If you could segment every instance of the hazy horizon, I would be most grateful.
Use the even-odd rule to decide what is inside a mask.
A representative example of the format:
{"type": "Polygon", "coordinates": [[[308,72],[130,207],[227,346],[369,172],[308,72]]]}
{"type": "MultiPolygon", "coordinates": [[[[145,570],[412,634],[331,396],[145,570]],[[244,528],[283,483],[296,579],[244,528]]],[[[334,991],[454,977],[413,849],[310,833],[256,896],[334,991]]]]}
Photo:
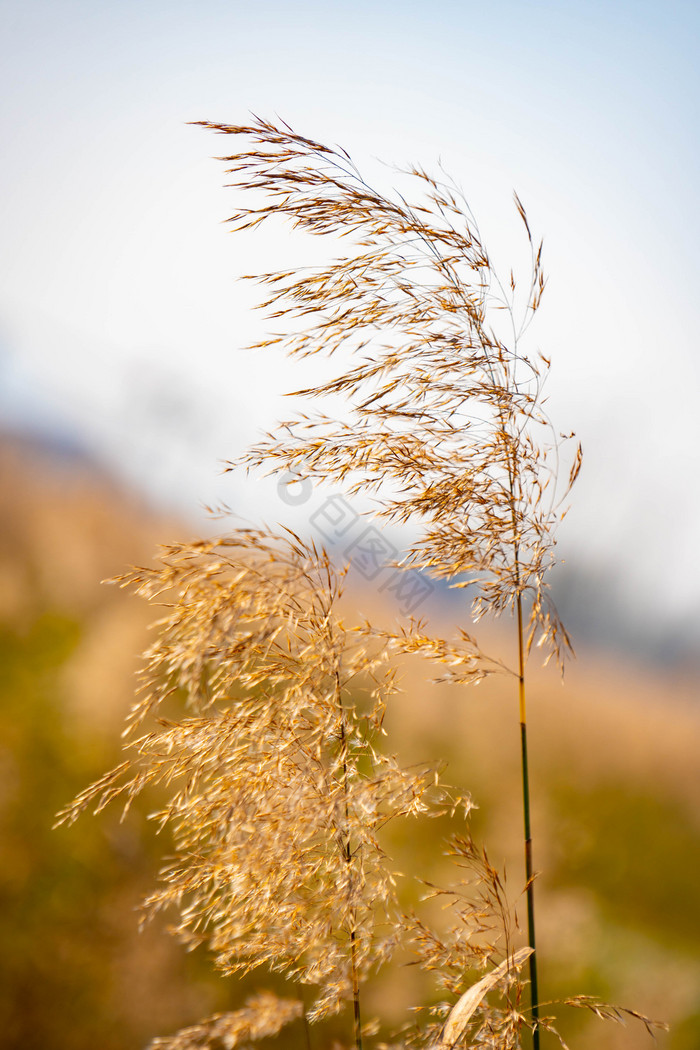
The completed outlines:
{"type": "Polygon", "coordinates": [[[280,394],[300,385],[291,365],[240,350],[265,328],[264,317],[249,310],[256,295],[235,278],[297,259],[295,239],[280,233],[234,239],[221,224],[234,206],[221,164],[209,158],[225,149],[223,140],[185,122],[197,119],[244,121],[249,111],[281,116],[303,133],[345,145],[360,167],[390,189],[394,176],[376,161],[444,166],[464,188],[501,268],[523,261],[523,243],[511,197],[514,187],[525,202],[535,237],[543,236],[548,287],[530,345],[553,359],[549,411],[560,430],[575,429],[584,444],[584,468],[560,535],[563,552],[580,551],[585,564],[600,565],[642,622],[698,620],[698,438],[698,218],[695,184],[698,161],[698,9],[692,4],[542,4],[533,9],[513,3],[406,5],[257,4],[254,9],[205,0],[200,6],[129,3],[96,8],[86,1],[2,3],[5,111],[1,119],[6,155],[0,177],[5,252],[0,297],[0,424],[65,431],[126,480],[185,514],[221,499],[250,516],[275,517],[281,509],[272,485],[248,484],[220,473],[222,460],[234,458],[288,408],[280,394]]]}

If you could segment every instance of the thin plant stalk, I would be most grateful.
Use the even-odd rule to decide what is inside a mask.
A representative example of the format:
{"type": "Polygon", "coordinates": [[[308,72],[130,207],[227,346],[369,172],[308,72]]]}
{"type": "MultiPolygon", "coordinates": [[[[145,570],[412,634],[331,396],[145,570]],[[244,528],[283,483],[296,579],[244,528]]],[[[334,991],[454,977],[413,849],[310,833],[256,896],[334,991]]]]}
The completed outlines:
{"type": "Polygon", "coordinates": [[[529,962],[531,1009],[533,1024],[533,1050],[539,1050],[539,1002],[535,926],[534,881],[532,850],[527,732],[526,698],[524,668],[524,646],[521,596],[517,596],[517,621],[519,664],[519,710],[521,749],[522,792],[524,823],[524,841],[528,930],[528,944],[532,951],[529,962]]]}
{"type": "MultiPolygon", "coordinates": [[[[345,716],[342,699],[342,689],[338,669],[334,672],[336,699],[340,714],[340,737],[345,816],[345,830],[342,850],[348,870],[348,884],[350,894],[352,890],[351,868],[352,864],[352,853],[349,828],[350,824],[347,749],[347,738],[345,726],[345,716]]],[[[356,1050],[362,1050],[362,1030],[359,979],[357,961],[356,928],[356,911],[353,907],[350,911],[350,920],[349,937],[350,941],[354,1036],[356,1050]]]]}
{"type": "Polygon", "coordinates": [[[530,993],[531,1013],[533,1024],[533,1050],[540,1050],[538,980],[535,923],[534,880],[530,802],[525,675],[526,649],[524,630],[520,573],[520,557],[515,506],[515,481],[517,475],[515,450],[508,459],[509,485],[511,500],[511,517],[513,529],[513,553],[515,573],[516,599],[515,603],[518,655],[518,686],[521,763],[522,796],[524,831],[524,853],[526,881],[525,885],[527,906],[528,944],[532,951],[529,957],[530,993]]]}

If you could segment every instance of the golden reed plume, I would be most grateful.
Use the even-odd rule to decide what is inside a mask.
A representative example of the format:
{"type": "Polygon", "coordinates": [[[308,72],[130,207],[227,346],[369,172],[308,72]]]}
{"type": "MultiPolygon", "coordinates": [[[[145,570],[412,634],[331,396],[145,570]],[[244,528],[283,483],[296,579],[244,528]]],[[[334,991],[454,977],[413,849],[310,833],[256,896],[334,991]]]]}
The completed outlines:
{"type": "MultiPolygon", "coordinates": [[[[306,1048],[339,1045],[327,1026],[336,1014],[348,1015],[348,1045],[445,1050],[458,1046],[518,1050],[526,1032],[539,1047],[540,1030],[556,1034],[551,1017],[540,1016],[537,983],[525,698],[525,665],[534,642],[561,665],[571,643],[549,596],[546,573],[554,560],[554,533],[581,462],[581,446],[574,446],[560,486],[562,448],[569,440],[550,423],[542,392],[550,361],[523,352],[522,338],[543,294],[541,246],[535,246],[524,209],[515,198],[531,251],[531,271],[521,294],[514,276],[500,283],[463,194],[450,182],[410,168],[418,193],[415,203],[382,195],[365,182],[347,153],[256,118],[248,125],[205,124],[239,147],[223,160],[245,202],[229,220],[236,231],[281,218],[307,233],[343,237],[344,254],[326,267],[261,275],[269,293],[263,305],[285,329],[256,345],[281,345],[293,356],[321,354],[340,360],[339,376],[297,393],[341,407],[286,422],[232,466],[266,466],[376,494],[384,519],[422,527],[403,563],[472,590],[472,617],[511,613],[517,638],[517,663],[511,667],[487,653],[466,629],[454,641],[436,637],[414,620],[393,631],[347,625],[338,610],[343,581],[326,552],[291,532],[241,527],[224,538],[165,547],[155,568],[135,570],[118,581],[164,607],[155,642],[145,655],[141,694],[127,721],[124,762],[85,791],[58,817],[65,822],[120,797],[126,810],[143,790],[160,789],[159,825],[169,827],[175,849],[145,910],[176,912],[175,932],[188,946],[207,945],[220,972],[282,975],[286,992],[260,991],[239,1008],[151,1043],[153,1050],[198,1050],[244,1046],[302,1024],[306,1048]],[[517,924],[500,875],[463,829],[471,800],[446,788],[435,768],[406,768],[386,748],[383,711],[397,688],[395,658],[419,652],[442,666],[441,678],[467,684],[497,672],[513,676],[521,726],[529,944],[516,948],[517,924]],[[460,823],[449,844],[454,880],[440,887],[394,869],[384,828],[448,813],[460,823]],[[434,979],[443,997],[416,1004],[409,1021],[387,1041],[383,1018],[365,1016],[366,991],[388,967],[417,966],[434,979]],[[423,903],[407,908],[398,889],[407,876],[423,887],[423,903]],[[529,1007],[520,968],[529,965],[529,1007]],[[434,897],[449,921],[434,922],[434,897]]],[[[628,1013],[585,996],[567,1002],[619,1021],[628,1013]]]]}

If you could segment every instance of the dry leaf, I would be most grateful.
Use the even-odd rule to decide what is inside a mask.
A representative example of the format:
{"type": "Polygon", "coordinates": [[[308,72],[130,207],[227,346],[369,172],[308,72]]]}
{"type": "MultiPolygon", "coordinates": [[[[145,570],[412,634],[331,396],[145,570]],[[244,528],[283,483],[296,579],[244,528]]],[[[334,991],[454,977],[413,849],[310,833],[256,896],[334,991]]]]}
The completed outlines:
{"type": "Polygon", "coordinates": [[[440,1041],[434,1046],[432,1050],[447,1050],[455,1045],[462,1034],[468,1022],[487,993],[509,972],[513,969],[519,969],[532,953],[534,949],[527,947],[519,950],[465,992],[452,1009],[443,1027],[440,1041]]]}

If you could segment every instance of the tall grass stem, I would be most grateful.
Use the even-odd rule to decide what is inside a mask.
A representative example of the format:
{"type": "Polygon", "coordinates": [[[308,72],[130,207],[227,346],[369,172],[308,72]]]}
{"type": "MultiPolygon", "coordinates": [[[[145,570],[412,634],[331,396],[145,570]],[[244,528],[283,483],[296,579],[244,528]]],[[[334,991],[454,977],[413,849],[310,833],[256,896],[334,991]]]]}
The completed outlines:
{"type": "Polygon", "coordinates": [[[534,890],[530,806],[526,702],[524,668],[524,649],[522,603],[520,595],[517,596],[517,614],[519,665],[519,707],[521,750],[522,788],[524,824],[524,836],[528,930],[528,943],[533,951],[529,958],[531,1008],[533,1024],[533,1050],[539,1050],[539,1006],[535,924],[534,890]]]}
{"type": "MultiPolygon", "coordinates": [[[[346,865],[351,876],[352,854],[350,835],[350,825],[347,754],[348,745],[345,724],[345,713],[343,708],[341,682],[337,669],[334,674],[336,699],[340,714],[340,734],[345,814],[345,831],[343,849],[346,865]]],[[[356,1050],[362,1050],[362,1030],[360,996],[357,960],[356,927],[356,912],[354,908],[350,912],[350,926],[349,935],[350,941],[353,1006],[354,1037],[356,1050]]],[[[349,891],[352,895],[352,877],[348,879],[349,891]]]]}

